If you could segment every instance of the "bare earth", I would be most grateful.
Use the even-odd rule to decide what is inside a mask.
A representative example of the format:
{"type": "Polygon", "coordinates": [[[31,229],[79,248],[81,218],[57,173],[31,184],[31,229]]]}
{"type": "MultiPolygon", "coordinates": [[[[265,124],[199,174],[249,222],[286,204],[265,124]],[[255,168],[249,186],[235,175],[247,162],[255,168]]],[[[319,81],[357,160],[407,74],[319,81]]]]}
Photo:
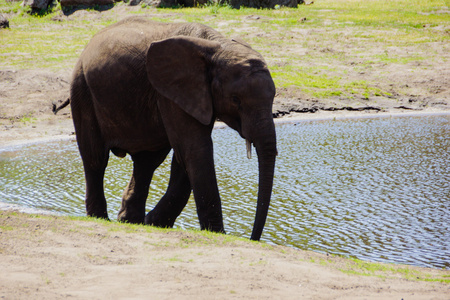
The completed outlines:
{"type": "MultiPolygon", "coordinates": [[[[16,212],[11,208],[0,212],[0,299],[22,299],[28,297],[35,299],[75,298],[90,299],[288,299],[450,299],[450,283],[424,281],[425,278],[449,279],[450,271],[401,266],[392,266],[408,272],[379,270],[369,276],[361,275],[365,270],[345,259],[290,248],[236,240],[229,241],[225,236],[204,236],[193,232],[167,231],[137,227],[130,228],[122,224],[75,220],[53,216],[37,217],[16,212]],[[414,274],[405,277],[403,273],[414,274]]],[[[365,79],[380,78],[380,86],[389,86],[396,101],[379,97],[366,100],[356,99],[307,99],[296,89],[280,90],[275,100],[274,113],[283,120],[294,118],[335,118],[364,115],[450,112],[450,69],[438,62],[424,60],[423,64],[430,68],[417,68],[413,72],[407,67],[380,66],[380,71],[364,72],[358,75],[365,79]]],[[[63,101],[68,95],[71,69],[56,71],[41,69],[24,70],[0,70],[0,149],[17,144],[75,137],[69,107],[54,116],[51,110],[52,102],[63,101]]]]}
{"type": "Polygon", "coordinates": [[[71,220],[67,218],[50,216],[38,218],[25,214],[0,211],[0,297],[6,299],[56,299],[60,298],[83,299],[308,299],[448,299],[450,288],[449,283],[427,282],[419,280],[429,276],[448,279],[450,272],[402,266],[392,266],[413,273],[412,279],[403,279],[400,272],[380,271],[371,276],[349,275],[358,272],[365,273],[346,259],[279,246],[272,246],[240,240],[228,239],[222,235],[203,235],[193,232],[150,229],[136,226],[132,228],[117,223],[71,220]]]}

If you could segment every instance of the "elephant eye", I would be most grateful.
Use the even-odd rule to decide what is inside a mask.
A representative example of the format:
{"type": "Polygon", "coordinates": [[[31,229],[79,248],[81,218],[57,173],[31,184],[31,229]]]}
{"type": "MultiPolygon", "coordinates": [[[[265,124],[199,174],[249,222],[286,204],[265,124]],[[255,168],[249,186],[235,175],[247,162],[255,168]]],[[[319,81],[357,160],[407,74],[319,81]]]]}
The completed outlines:
{"type": "Polygon", "coordinates": [[[236,96],[232,96],[232,100],[233,104],[239,108],[241,104],[241,103],[240,99],[236,96]]]}

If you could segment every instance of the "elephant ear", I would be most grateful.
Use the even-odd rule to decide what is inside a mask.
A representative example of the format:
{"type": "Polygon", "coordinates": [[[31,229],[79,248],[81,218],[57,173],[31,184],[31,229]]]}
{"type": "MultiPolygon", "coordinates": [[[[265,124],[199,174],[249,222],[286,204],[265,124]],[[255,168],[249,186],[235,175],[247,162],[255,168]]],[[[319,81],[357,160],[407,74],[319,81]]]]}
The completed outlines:
{"type": "Polygon", "coordinates": [[[208,77],[208,66],[211,56],[221,47],[220,43],[203,39],[190,37],[179,36],[152,43],[148,49],[146,65],[148,78],[153,87],[163,96],[175,102],[180,108],[203,124],[206,125],[210,124],[213,114],[213,110],[212,97],[210,89],[210,81],[208,77]]]}

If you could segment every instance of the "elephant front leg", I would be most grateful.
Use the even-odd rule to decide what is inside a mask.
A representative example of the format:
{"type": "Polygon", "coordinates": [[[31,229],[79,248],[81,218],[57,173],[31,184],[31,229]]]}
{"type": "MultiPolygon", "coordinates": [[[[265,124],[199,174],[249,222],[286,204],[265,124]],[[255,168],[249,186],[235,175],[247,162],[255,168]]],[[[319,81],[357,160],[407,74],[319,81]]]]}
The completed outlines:
{"type": "Polygon", "coordinates": [[[177,162],[185,171],[194,194],[200,226],[202,230],[209,230],[217,232],[224,232],[223,219],[220,199],[214,166],[213,149],[211,134],[213,127],[214,121],[207,125],[201,123],[183,110],[176,104],[163,98],[157,102],[170,143],[174,150],[174,155],[177,162]]]}
{"type": "Polygon", "coordinates": [[[220,197],[217,184],[216,176],[214,168],[214,164],[211,156],[211,162],[207,161],[189,168],[189,176],[192,182],[193,190],[200,226],[202,230],[207,230],[216,232],[225,233],[223,222],[222,210],[220,197]]]}
{"type": "Polygon", "coordinates": [[[145,205],[149,190],[149,188],[154,171],[164,160],[170,149],[165,149],[158,152],[142,152],[132,155],[133,163],[133,175],[123,195],[121,207],[118,216],[118,220],[122,222],[135,223],[139,224],[144,223],[145,213],[145,205]]]}
{"type": "Polygon", "coordinates": [[[215,170],[213,155],[213,147],[210,135],[202,135],[199,137],[190,139],[188,145],[180,148],[185,150],[180,152],[184,163],[186,170],[193,192],[196,205],[197,213],[201,229],[217,232],[225,233],[224,227],[220,195],[219,194],[215,170]],[[195,140],[195,144],[191,143],[195,140]]]}
{"type": "Polygon", "coordinates": [[[170,180],[169,181],[168,188],[165,194],[152,211],[149,212],[145,218],[145,222],[146,224],[160,227],[169,228],[173,227],[175,221],[186,205],[191,193],[191,185],[187,174],[184,168],[178,163],[174,155],[172,160],[170,180]]]}

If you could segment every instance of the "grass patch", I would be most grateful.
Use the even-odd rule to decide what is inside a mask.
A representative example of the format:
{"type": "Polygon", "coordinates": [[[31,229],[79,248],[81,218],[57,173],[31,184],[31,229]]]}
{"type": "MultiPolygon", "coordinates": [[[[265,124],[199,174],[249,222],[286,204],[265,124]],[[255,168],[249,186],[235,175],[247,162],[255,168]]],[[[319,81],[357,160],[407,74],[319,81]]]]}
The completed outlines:
{"type": "Polygon", "coordinates": [[[37,120],[36,118],[32,116],[32,113],[29,113],[29,114],[22,116],[18,121],[23,124],[25,125],[29,123],[35,123],[36,119],[37,120]]]}
{"type": "Polygon", "coordinates": [[[10,231],[15,229],[14,227],[7,225],[0,225],[0,230],[3,231],[10,231]]]}
{"type": "Polygon", "coordinates": [[[424,25],[435,26],[448,23],[448,15],[445,13],[439,13],[439,10],[446,9],[446,2],[439,0],[429,0],[425,1],[419,0],[396,0],[387,2],[383,1],[370,0],[366,1],[362,0],[347,0],[345,1],[318,1],[312,9],[318,13],[324,9],[328,10],[328,19],[333,20],[342,24],[352,24],[358,26],[387,27],[406,28],[410,28],[414,29],[423,28],[424,25]]]}
{"type": "MultiPolygon", "coordinates": [[[[202,22],[230,37],[237,36],[249,42],[253,48],[261,52],[267,61],[277,87],[296,89],[311,97],[319,98],[354,97],[365,98],[390,94],[379,87],[376,79],[364,82],[355,79],[357,72],[366,68],[377,68],[376,64],[398,64],[402,65],[429,60],[445,63],[449,60],[440,53],[429,51],[431,43],[448,43],[450,39],[448,10],[443,0],[395,0],[391,1],[361,0],[320,0],[311,5],[301,5],[297,8],[283,8],[274,10],[245,8],[237,10],[230,7],[216,4],[193,8],[159,9],[145,7],[138,10],[130,10],[129,15],[152,14],[153,19],[166,22],[202,22]],[[356,61],[357,66],[349,68],[356,61]]],[[[0,69],[34,69],[38,68],[61,69],[72,68],[86,44],[97,31],[121,19],[108,10],[94,18],[72,18],[61,21],[55,18],[63,13],[58,5],[49,11],[41,14],[30,14],[29,10],[20,6],[20,2],[8,2],[0,0],[0,13],[9,13],[10,29],[0,31],[0,69]]],[[[86,13],[94,13],[92,8],[86,13]]],[[[125,6],[122,2],[116,6],[125,6]]]]}
{"type": "MultiPolygon", "coordinates": [[[[114,221],[110,221],[103,219],[88,217],[69,216],[65,217],[61,217],[72,221],[85,222],[92,222],[108,228],[108,232],[145,233],[162,233],[166,234],[169,233],[180,234],[180,242],[178,246],[183,247],[187,247],[193,245],[206,245],[210,244],[219,245],[229,245],[240,242],[247,242],[252,242],[246,239],[230,235],[226,235],[204,230],[191,230],[187,231],[182,229],[162,228],[139,224],[122,223],[114,221]]],[[[89,230],[92,230],[88,227],[85,227],[89,230]]],[[[168,245],[163,243],[164,247],[168,245]]],[[[41,216],[45,218],[47,216],[41,216]]]]}
{"type": "Polygon", "coordinates": [[[393,264],[389,264],[363,261],[355,258],[348,258],[344,267],[339,268],[341,271],[347,274],[362,276],[370,276],[384,278],[400,277],[409,280],[415,281],[438,282],[449,284],[450,283],[450,279],[448,275],[423,271],[416,268],[411,268],[407,266],[401,266],[393,264]]]}
{"type": "Polygon", "coordinates": [[[311,95],[316,98],[345,97],[350,98],[354,95],[358,95],[368,99],[370,96],[390,96],[390,92],[384,92],[379,88],[370,86],[368,82],[364,80],[348,81],[341,77],[328,75],[326,70],[324,71],[319,71],[318,68],[296,68],[292,66],[282,67],[272,66],[271,69],[272,76],[277,86],[282,87],[296,86],[306,93],[311,95]]]}

